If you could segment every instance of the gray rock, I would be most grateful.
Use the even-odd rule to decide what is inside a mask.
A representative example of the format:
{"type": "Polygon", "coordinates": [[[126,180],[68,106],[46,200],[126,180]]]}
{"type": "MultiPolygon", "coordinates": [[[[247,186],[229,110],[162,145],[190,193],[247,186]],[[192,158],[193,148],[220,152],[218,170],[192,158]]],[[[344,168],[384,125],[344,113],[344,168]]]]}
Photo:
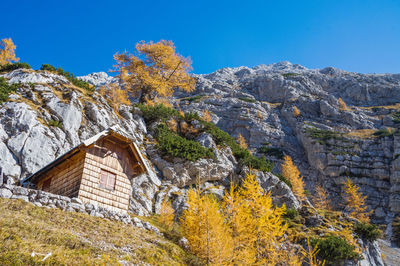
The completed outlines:
{"type": "Polygon", "coordinates": [[[4,188],[0,188],[0,197],[3,198],[12,198],[10,197],[14,194],[8,189],[4,188]]]}

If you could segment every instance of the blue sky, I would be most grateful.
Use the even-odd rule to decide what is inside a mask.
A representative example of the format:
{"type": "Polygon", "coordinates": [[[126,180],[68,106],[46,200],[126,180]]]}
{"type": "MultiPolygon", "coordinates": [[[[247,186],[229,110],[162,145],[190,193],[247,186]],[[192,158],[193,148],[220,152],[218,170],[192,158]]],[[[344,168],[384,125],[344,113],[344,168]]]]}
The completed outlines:
{"type": "Polygon", "coordinates": [[[21,0],[19,1],[2,1],[2,9],[8,12],[2,12],[0,27],[0,38],[11,37],[17,46],[17,56],[37,69],[44,63],[49,63],[79,75],[108,70],[113,66],[113,54],[118,51],[133,51],[135,43],[142,40],[147,41],[165,39],[174,41],[179,53],[192,58],[195,73],[209,73],[223,67],[252,66],[288,60],[312,68],[322,68],[326,66],[332,66],[351,71],[366,73],[400,73],[400,1],[379,0],[343,1],[339,0],[291,1],[287,0],[261,1],[216,1],[118,1],[74,1],[47,1],[21,0]]]}

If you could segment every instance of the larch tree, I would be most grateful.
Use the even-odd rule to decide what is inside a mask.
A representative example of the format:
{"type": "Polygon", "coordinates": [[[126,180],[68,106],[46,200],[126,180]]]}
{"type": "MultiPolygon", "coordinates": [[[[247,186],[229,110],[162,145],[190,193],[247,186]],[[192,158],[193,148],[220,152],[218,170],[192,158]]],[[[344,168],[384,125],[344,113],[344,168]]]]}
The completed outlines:
{"type": "Polygon", "coordinates": [[[118,84],[112,83],[110,85],[104,86],[99,90],[99,93],[103,95],[107,99],[108,99],[113,108],[115,112],[118,112],[119,108],[122,104],[129,105],[131,104],[127,91],[121,88],[118,84]]]}
{"type": "Polygon", "coordinates": [[[322,209],[329,210],[331,209],[331,205],[329,200],[328,198],[329,196],[325,189],[320,185],[317,185],[315,188],[315,193],[312,197],[312,201],[314,205],[317,209],[322,209]]]}
{"type": "Polygon", "coordinates": [[[164,200],[163,202],[162,200],[160,211],[160,217],[159,219],[160,223],[167,227],[167,228],[171,230],[173,226],[174,222],[175,212],[171,205],[169,201],[164,200]]]}
{"type": "Polygon", "coordinates": [[[285,206],[278,208],[273,207],[272,199],[270,193],[266,194],[259,184],[254,174],[248,174],[244,180],[239,192],[242,198],[243,207],[250,219],[250,223],[248,226],[248,230],[249,234],[253,234],[255,240],[253,244],[255,256],[255,264],[270,265],[274,265],[281,261],[281,257],[284,256],[286,251],[280,247],[284,242],[283,236],[288,226],[283,221],[282,216],[286,210],[285,206]]]}
{"type": "Polygon", "coordinates": [[[212,122],[212,118],[210,113],[207,109],[203,111],[202,114],[202,119],[207,122],[212,122]]]}
{"type": "Polygon", "coordinates": [[[10,63],[19,61],[19,58],[16,57],[15,52],[16,46],[13,42],[11,38],[4,38],[6,39],[2,39],[0,43],[0,65],[4,65],[10,63]]]}
{"type": "Polygon", "coordinates": [[[348,109],[347,105],[346,104],[341,97],[340,99],[339,97],[338,101],[339,109],[342,111],[347,111],[348,109]]]}
{"type": "Polygon", "coordinates": [[[371,215],[372,211],[368,211],[368,206],[366,206],[365,201],[366,197],[368,196],[363,196],[361,192],[359,191],[359,187],[352,182],[348,177],[344,185],[344,194],[343,196],[345,200],[345,206],[350,215],[351,216],[363,222],[369,222],[369,216],[371,215]]]}
{"type": "Polygon", "coordinates": [[[295,106],[294,105],[293,112],[293,116],[295,117],[299,117],[301,114],[300,110],[295,106]]]}
{"type": "Polygon", "coordinates": [[[219,204],[213,196],[208,194],[204,195],[201,194],[200,187],[195,190],[191,188],[188,192],[188,209],[182,214],[181,223],[183,234],[188,240],[191,251],[196,254],[199,258],[204,259],[209,264],[227,265],[230,262],[233,248],[231,235],[229,231],[229,227],[225,222],[225,217],[219,208],[219,204]]]}
{"type": "Polygon", "coordinates": [[[243,134],[239,134],[238,138],[237,136],[237,141],[240,147],[244,149],[247,149],[248,147],[246,140],[242,135],[243,134]]]}
{"type": "Polygon", "coordinates": [[[292,190],[295,195],[301,200],[304,200],[306,197],[304,187],[304,182],[297,167],[294,165],[292,160],[290,156],[286,155],[284,157],[284,161],[281,166],[282,170],[282,175],[290,181],[292,185],[292,190]]]}
{"type": "Polygon", "coordinates": [[[233,244],[233,252],[231,259],[232,264],[237,265],[251,265],[255,263],[257,251],[256,250],[254,244],[257,239],[255,234],[252,231],[254,221],[251,213],[246,208],[248,204],[244,204],[244,200],[237,187],[232,181],[229,190],[226,191],[222,205],[224,211],[229,225],[230,225],[233,244]]]}
{"type": "Polygon", "coordinates": [[[127,52],[114,54],[114,59],[116,60],[115,71],[119,72],[119,76],[126,87],[137,94],[140,94],[140,102],[144,103],[153,100],[156,96],[167,97],[171,97],[176,87],[188,92],[195,90],[195,79],[188,74],[192,70],[190,58],[186,58],[176,53],[174,43],[171,41],[162,40],[156,43],[150,42],[149,43],[141,42],[136,44],[136,50],[133,55],[127,52]]]}

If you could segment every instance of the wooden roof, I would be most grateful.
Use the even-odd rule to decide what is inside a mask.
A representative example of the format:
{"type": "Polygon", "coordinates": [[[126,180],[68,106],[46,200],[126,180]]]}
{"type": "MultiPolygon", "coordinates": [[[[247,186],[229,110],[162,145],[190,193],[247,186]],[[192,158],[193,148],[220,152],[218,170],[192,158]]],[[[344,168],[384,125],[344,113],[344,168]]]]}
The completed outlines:
{"type": "Polygon", "coordinates": [[[148,171],[147,167],[145,163],[142,155],[137,145],[132,140],[117,132],[116,132],[115,128],[110,128],[84,141],[80,144],[61,156],[38,171],[30,176],[26,178],[22,182],[23,184],[28,183],[36,183],[40,178],[44,174],[53,168],[65,161],[68,160],[78,154],[81,150],[92,147],[96,143],[102,139],[106,139],[118,145],[123,146],[132,154],[137,161],[142,173],[148,171]]]}

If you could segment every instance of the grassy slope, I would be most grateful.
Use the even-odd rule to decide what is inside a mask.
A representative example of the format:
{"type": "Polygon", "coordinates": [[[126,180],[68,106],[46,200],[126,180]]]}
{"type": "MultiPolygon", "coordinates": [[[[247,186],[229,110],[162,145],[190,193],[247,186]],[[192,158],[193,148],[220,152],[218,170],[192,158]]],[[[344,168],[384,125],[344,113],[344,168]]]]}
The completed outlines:
{"type": "Polygon", "coordinates": [[[32,252],[46,254],[50,252],[53,254],[45,261],[45,265],[118,265],[120,260],[132,263],[148,263],[152,265],[171,265],[190,264],[191,256],[182,250],[179,246],[168,240],[153,233],[118,222],[114,222],[79,213],[64,212],[60,210],[40,208],[20,200],[0,199],[0,265],[42,265],[42,256],[31,257],[32,252]]]}

